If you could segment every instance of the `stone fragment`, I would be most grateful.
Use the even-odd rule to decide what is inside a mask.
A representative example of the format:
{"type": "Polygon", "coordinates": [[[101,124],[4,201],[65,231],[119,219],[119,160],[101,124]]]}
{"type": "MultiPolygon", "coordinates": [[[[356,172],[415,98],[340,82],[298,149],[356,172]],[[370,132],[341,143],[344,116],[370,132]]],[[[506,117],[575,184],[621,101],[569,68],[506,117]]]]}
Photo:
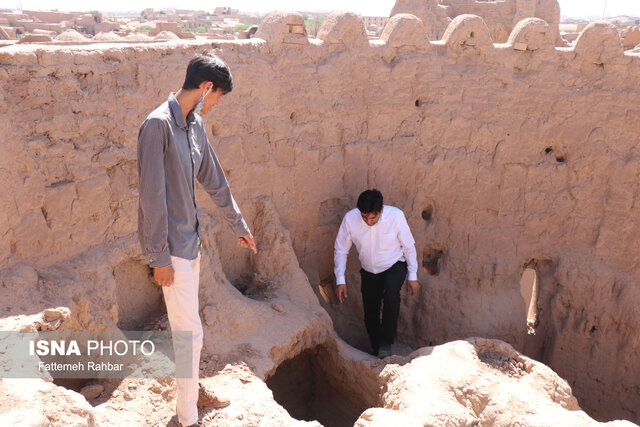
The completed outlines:
{"type": "Polygon", "coordinates": [[[271,307],[276,311],[280,313],[284,313],[285,310],[278,304],[276,303],[272,303],[271,307]]]}
{"type": "Polygon", "coordinates": [[[214,306],[212,305],[206,305],[202,310],[203,315],[205,323],[208,326],[213,326],[216,324],[217,316],[216,310],[214,306]]]}
{"type": "Polygon", "coordinates": [[[86,385],[80,390],[80,394],[84,396],[86,400],[91,400],[96,398],[99,397],[104,390],[104,386],[100,384],[88,384],[90,385],[86,385]]]}
{"type": "Polygon", "coordinates": [[[525,43],[514,43],[513,46],[514,50],[522,51],[526,51],[527,49],[527,44],[525,43]]]}

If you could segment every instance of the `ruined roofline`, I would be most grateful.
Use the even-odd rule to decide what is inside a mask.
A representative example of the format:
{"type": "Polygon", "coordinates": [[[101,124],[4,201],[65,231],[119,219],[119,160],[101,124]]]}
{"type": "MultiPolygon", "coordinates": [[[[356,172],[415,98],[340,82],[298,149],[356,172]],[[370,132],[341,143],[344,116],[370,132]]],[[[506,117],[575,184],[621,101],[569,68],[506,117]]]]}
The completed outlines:
{"type": "MultiPolygon", "coordinates": [[[[584,29],[572,47],[555,47],[553,40],[553,34],[548,24],[539,18],[528,18],[519,22],[511,33],[506,43],[495,44],[482,17],[467,14],[456,17],[448,26],[441,40],[430,41],[420,19],[411,14],[398,14],[390,18],[381,35],[380,40],[368,40],[361,15],[350,12],[333,12],[327,19],[319,31],[317,39],[308,39],[302,15],[295,12],[275,12],[265,16],[254,38],[249,40],[205,40],[158,42],[134,42],[118,41],[115,49],[138,45],[145,50],[156,46],[161,51],[179,46],[199,46],[226,49],[257,49],[261,53],[276,53],[282,49],[323,49],[356,51],[378,53],[388,62],[396,58],[396,53],[422,53],[426,55],[433,51],[437,55],[496,57],[501,61],[508,62],[509,55],[549,55],[549,60],[560,58],[597,65],[612,64],[624,65],[633,61],[640,61],[640,53],[624,51],[617,29],[611,24],[604,22],[593,22],[584,29]],[[153,47],[149,43],[156,43],[153,47]]],[[[7,57],[40,49],[69,49],[70,44],[45,43],[34,45],[11,45],[0,49],[0,62],[8,64],[13,62],[7,57]]],[[[85,43],[74,45],[74,50],[90,50],[95,52],[97,45],[107,51],[112,48],[109,42],[85,43]]]]}

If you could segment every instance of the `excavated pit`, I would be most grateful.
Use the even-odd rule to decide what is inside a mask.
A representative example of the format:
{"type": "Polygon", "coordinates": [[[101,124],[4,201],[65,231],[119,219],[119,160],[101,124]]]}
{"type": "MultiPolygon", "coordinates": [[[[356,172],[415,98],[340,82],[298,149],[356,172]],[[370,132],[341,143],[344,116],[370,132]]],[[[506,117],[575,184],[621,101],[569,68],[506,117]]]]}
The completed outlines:
{"type": "Polygon", "coordinates": [[[371,406],[367,404],[367,397],[353,392],[353,388],[347,389],[338,382],[337,378],[326,361],[331,359],[327,353],[327,349],[322,346],[304,351],[293,358],[287,360],[280,364],[273,375],[266,380],[266,384],[270,388],[277,403],[284,407],[292,417],[301,420],[311,421],[316,420],[326,427],[341,427],[352,426],[359,417],[361,413],[371,406]]]}
{"type": "Polygon", "coordinates": [[[161,287],[152,282],[150,268],[134,260],[126,260],[117,265],[113,271],[116,284],[116,296],[118,304],[118,328],[124,330],[136,330],[153,320],[166,313],[161,287]]]}
{"type": "Polygon", "coordinates": [[[260,301],[269,301],[274,297],[276,290],[276,286],[273,282],[263,275],[256,273],[249,275],[243,275],[232,282],[232,285],[248,298],[260,301]]]}

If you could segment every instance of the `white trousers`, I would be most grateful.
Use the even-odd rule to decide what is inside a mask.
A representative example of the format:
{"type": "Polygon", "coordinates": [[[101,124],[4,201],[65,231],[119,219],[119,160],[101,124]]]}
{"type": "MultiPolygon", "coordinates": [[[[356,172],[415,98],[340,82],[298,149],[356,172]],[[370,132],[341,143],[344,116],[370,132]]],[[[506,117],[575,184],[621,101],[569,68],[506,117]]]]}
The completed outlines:
{"type": "Polygon", "coordinates": [[[190,260],[172,256],[171,258],[174,271],[174,284],[162,287],[170,324],[172,331],[192,331],[191,342],[182,342],[174,336],[173,346],[176,356],[186,346],[191,345],[192,367],[192,378],[176,378],[177,388],[177,409],[178,421],[184,426],[188,426],[198,422],[198,411],[197,407],[200,355],[203,344],[203,331],[199,314],[198,291],[199,286],[200,254],[196,259],[190,260]]]}

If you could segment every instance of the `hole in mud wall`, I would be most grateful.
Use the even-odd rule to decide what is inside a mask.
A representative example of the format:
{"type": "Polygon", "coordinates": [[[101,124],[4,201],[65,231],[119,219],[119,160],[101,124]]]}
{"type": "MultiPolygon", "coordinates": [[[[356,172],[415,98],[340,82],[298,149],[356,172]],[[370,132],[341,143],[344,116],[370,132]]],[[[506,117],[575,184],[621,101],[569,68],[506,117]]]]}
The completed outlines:
{"type": "Polygon", "coordinates": [[[118,306],[118,328],[125,330],[134,330],[138,329],[150,321],[164,314],[165,310],[161,287],[152,282],[151,269],[147,266],[131,259],[120,263],[114,269],[114,275],[116,283],[116,295],[118,306]]]}
{"type": "Polygon", "coordinates": [[[422,263],[423,269],[427,274],[432,275],[439,275],[440,269],[441,259],[443,255],[443,250],[438,248],[430,247],[425,247],[423,251],[423,258],[422,263]]]}
{"type": "Polygon", "coordinates": [[[251,274],[244,274],[233,280],[231,284],[245,296],[252,299],[260,301],[268,301],[272,299],[276,292],[277,286],[273,283],[265,276],[258,273],[251,274]]]}
{"type": "MultiPolygon", "coordinates": [[[[203,253],[214,252],[218,253],[223,272],[227,279],[240,293],[249,298],[261,301],[268,301],[273,295],[276,285],[258,271],[257,257],[249,250],[238,245],[237,239],[224,223],[216,229],[211,228],[212,218],[204,214],[201,219],[203,226],[203,253]]],[[[261,224],[257,224],[258,208],[255,203],[248,202],[241,206],[243,215],[252,232],[259,252],[263,251],[264,238],[261,224]]]]}
{"type": "Polygon", "coordinates": [[[325,366],[330,357],[323,357],[322,353],[327,351],[320,348],[306,350],[295,357],[280,364],[273,375],[266,382],[268,387],[272,390],[274,398],[279,404],[287,410],[292,417],[301,420],[311,421],[316,420],[326,427],[335,427],[352,426],[363,411],[370,407],[363,398],[352,391],[350,392],[340,388],[332,379],[325,374],[326,370],[331,370],[332,366],[325,366]]]}
{"type": "Polygon", "coordinates": [[[87,385],[91,380],[87,379],[69,378],[58,378],[53,380],[53,384],[79,393],[85,385],[87,385]]]}
{"type": "Polygon", "coordinates": [[[120,379],[89,379],[67,378],[57,378],[52,381],[54,385],[79,393],[94,407],[108,400],[122,380],[120,379]]]}
{"type": "Polygon", "coordinates": [[[430,223],[431,220],[433,215],[433,207],[432,205],[428,205],[422,212],[421,215],[423,219],[427,224],[430,223]]]}

